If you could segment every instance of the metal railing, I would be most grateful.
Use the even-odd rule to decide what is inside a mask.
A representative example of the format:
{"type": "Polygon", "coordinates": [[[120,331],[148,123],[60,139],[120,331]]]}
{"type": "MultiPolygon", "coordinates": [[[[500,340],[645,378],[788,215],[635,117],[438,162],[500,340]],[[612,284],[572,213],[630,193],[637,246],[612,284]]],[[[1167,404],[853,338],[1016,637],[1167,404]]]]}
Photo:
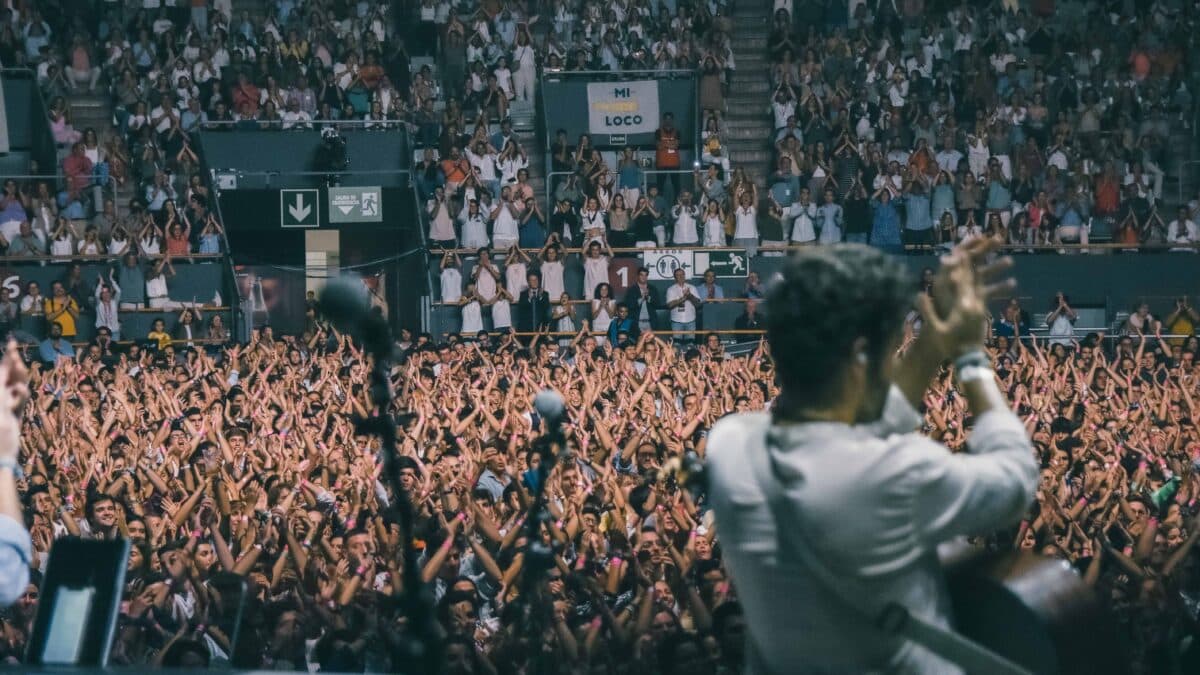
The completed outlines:
{"type": "Polygon", "coordinates": [[[544,187],[546,194],[546,200],[544,206],[547,210],[556,202],[554,195],[556,188],[556,179],[568,180],[570,176],[577,175],[577,171],[551,171],[545,174],[544,183],[544,187]]]}
{"type": "MultiPolygon", "coordinates": [[[[642,169],[639,187],[641,194],[645,195],[651,183],[651,178],[666,175],[688,176],[688,179],[680,179],[680,190],[687,189],[691,192],[694,186],[694,181],[690,180],[695,174],[695,167],[686,169],[642,169]]],[[[579,174],[575,171],[551,171],[545,176],[544,183],[546,198],[545,207],[548,209],[552,208],[556,201],[554,195],[556,187],[555,182],[556,178],[568,179],[579,174]]],[[[613,195],[618,192],[619,188],[613,187],[613,195]]],[[[632,209],[635,204],[626,204],[627,208],[632,209]]]]}
{"type": "MultiPolygon", "coordinates": [[[[764,301],[760,298],[749,298],[740,296],[737,297],[711,298],[713,299],[700,298],[702,304],[743,304],[752,300],[759,303],[764,301]]],[[[566,304],[575,305],[589,305],[595,298],[588,299],[569,299],[566,304]]],[[[436,307],[451,307],[460,306],[460,303],[454,302],[450,302],[439,301],[431,304],[436,307]]],[[[613,297],[609,299],[618,304],[622,303],[620,297],[613,297]]],[[[564,303],[557,301],[553,303],[555,307],[564,303]]]]}
{"type": "MultiPolygon", "coordinates": [[[[641,185],[642,193],[645,194],[650,184],[650,178],[652,177],[677,175],[692,178],[692,186],[685,185],[684,179],[680,178],[680,191],[687,190],[692,191],[690,187],[694,187],[694,176],[699,167],[694,164],[693,168],[667,169],[643,169],[642,174],[641,185]]],[[[631,209],[633,205],[628,205],[631,209]]],[[[657,177],[655,183],[657,186],[657,177]]]]}
{"type": "MultiPolygon", "coordinates": [[[[369,170],[349,169],[338,171],[255,170],[242,170],[234,168],[226,169],[210,168],[209,173],[214,176],[231,174],[239,178],[250,177],[262,177],[265,183],[263,187],[254,189],[274,189],[271,184],[273,178],[294,177],[319,179],[323,180],[329,176],[336,176],[342,178],[357,176],[389,176],[404,177],[403,185],[408,185],[412,183],[410,169],[383,169],[369,170]]],[[[391,185],[383,187],[396,187],[391,185]]]]}
{"type": "Polygon", "coordinates": [[[37,74],[29,68],[14,67],[0,68],[0,75],[5,76],[29,79],[32,84],[33,94],[29,102],[32,107],[30,113],[31,135],[29,151],[31,159],[37,160],[40,169],[44,171],[54,166],[57,171],[57,146],[48,122],[48,115],[49,107],[46,103],[40,87],[37,83],[37,74]]]}
{"type": "MultiPolygon", "coordinates": [[[[25,181],[32,184],[32,190],[22,193],[31,198],[38,182],[47,182],[50,186],[51,197],[56,198],[59,191],[70,188],[70,178],[57,174],[9,174],[0,176],[0,180],[12,179],[20,182],[25,181]]],[[[109,175],[105,185],[97,184],[94,176],[88,177],[89,183],[78,190],[82,193],[90,191],[97,187],[101,187],[101,195],[102,199],[106,197],[113,201],[115,219],[119,219],[121,211],[120,205],[117,195],[117,186],[115,177],[109,175]]],[[[101,204],[92,204],[98,214],[102,209],[102,201],[101,204]]]]}
{"type": "Polygon", "coordinates": [[[225,129],[300,131],[312,131],[331,126],[340,129],[390,131],[401,129],[409,129],[409,122],[399,119],[372,120],[360,119],[314,119],[307,120],[262,120],[254,119],[232,120],[216,120],[200,123],[199,129],[211,131],[225,129]]]}
{"type": "Polygon", "coordinates": [[[1185,168],[1194,165],[1200,165],[1200,160],[1188,159],[1180,159],[1177,164],[1178,168],[1177,182],[1178,186],[1178,206],[1186,206],[1188,203],[1187,195],[1185,193],[1185,186],[1187,175],[1185,168]]]}
{"type": "MultiPolygon", "coordinates": [[[[117,262],[123,259],[125,254],[98,254],[94,255],[74,254],[59,256],[50,255],[16,256],[0,256],[0,261],[9,266],[16,266],[27,263],[40,265],[47,262],[117,262]]],[[[149,261],[170,258],[172,262],[189,263],[203,263],[215,261],[222,258],[225,254],[199,254],[195,253],[178,255],[163,254],[147,255],[138,253],[139,259],[149,261]]]]}
{"type": "MultiPolygon", "coordinates": [[[[1048,251],[1102,251],[1177,252],[1200,253],[1200,242],[1184,243],[1147,243],[1129,244],[1113,242],[1102,242],[1085,244],[1075,243],[1053,244],[1002,244],[996,249],[1001,252],[1014,253],[1048,251]]],[[[921,245],[909,244],[904,246],[905,252],[922,253],[934,253],[946,251],[945,245],[921,245]]],[[[788,246],[793,249],[802,247],[788,246]]]]}
{"type": "Polygon", "coordinates": [[[431,251],[426,233],[429,215],[426,211],[417,186],[410,173],[409,180],[416,216],[421,245],[421,254],[424,258],[426,291],[426,299],[422,304],[420,315],[421,327],[423,332],[429,332],[431,325],[431,317],[427,308],[432,307],[435,296],[433,278],[433,267],[431,251]]]}
{"type": "Polygon", "coordinates": [[[220,204],[220,189],[213,174],[210,170],[209,177],[209,188],[212,199],[211,207],[216,214],[221,227],[221,241],[224,248],[225,270],[229,280],[229,286],[232,290],[232,319],[230,329],[230,335],[242,335],[246,320],[244,301],[233,261],[232,249],[230,245],[225,219],[220,204]]]}
{"type": "Polygon", "coordinates": [[[694,77],[697,69],[667,69],[663,70],[647,69],[615,70],[583,70],[549,69],[542,68],[542,79],[586,79],[590,81],[604,80],[608,81],[629,79],[630,76],[643,76],[653,79],[673,79],[694,77]]]}
{"type": "MultiPolygon", "coordinates": [[[[712,329],[699,327],[694,330],[687,331],[679,330],[651,330],[652,334],[658,336],[690,336],[695,337],[714,333],[719,337],[734,336],[766,336],[766,329],[712,329]]],[[[581,329],[573,331],[511,331],[515,337],[574,337],[583,333],[595,337],[602,337],[608,335],[608,331],[600,331],[590,330],[586,332],[581,329]]],[[[1077,340],[1088,335],[1077,330],[1072,336],[1054,336],[1035,334],[1017,336],[1023,341],[1032,336],[1044,342],[1060,339],[1065,340],[1077,340]]],[[[1152,339],[1186,339],[1194,336],[1178,334],[1154,336],[1152,339]]],[[[1123,335],[1103,334],[1100,339],[1107,341],[1118,341],[1128,336],[1123,335]]],[[[493,329],[486,331],[492,333],[509,333],[508,329],[493,329]]],[[[443,337],[457,331],[441,331],[440,335],[443,337]]],[[[1000,338],[993,329],[990,339],[1000,338]]],[[[466,340],[474,336],[461,336],[466,340]]],[[[1095,329],[1088,329],[1092,332],[1102,332],[1095,329]]]]}
{"type": "MultiPolygon", "coordinates": [[[[1189,244],[1141,244],[1137,245],[1113,243],[1079,244],[1005,244],[998,247],[997,252],[1018,253],[1029,251],[1077,251],[1100,250],[1177,252],[1200,253],[1200,242],[1189,244]]],[[[744,247],[726,246],[708,246],[676,245],[668,243],[662,246],[646,247],[610,247],[613,254],[639,254],[666,250],[695,252],[712,251],[746,251],[744,247]]],[[[758,253],[767,252],[787,253],[811,248],[815,245],[781,244],[757,246],[758,253]]],[[[946,248],[936,245],[913,245],[904,245],[904,252],[914,254],[937,254],[945,252],[946,248]]],[[[456,253],[463,256],[474,256],[477,249],[438,249],[439,253],[456,253]]],[[[583,247],[570,247],[563,245],[564,252],[582,251],[583,247]]],[[[521,248],[525,253],[536,253],[541,249],[535,248],[521,248]]],[[[501,255],[509,249],[492,251],[494,255],[501,255]]]]}

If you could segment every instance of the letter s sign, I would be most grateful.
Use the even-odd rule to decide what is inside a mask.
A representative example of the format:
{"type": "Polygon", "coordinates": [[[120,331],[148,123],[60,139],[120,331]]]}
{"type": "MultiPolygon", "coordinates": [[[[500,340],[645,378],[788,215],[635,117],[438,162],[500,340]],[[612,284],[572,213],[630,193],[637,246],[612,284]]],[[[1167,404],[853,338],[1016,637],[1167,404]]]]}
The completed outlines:
{"type": "Polygon", "coordinates": [[[20,296],[21,292],[20,278],[18,274],[9,273],[2,275],[2,281],[0,281],[0,286],[9,291],[9,299],[15,300],[20,296]]]}

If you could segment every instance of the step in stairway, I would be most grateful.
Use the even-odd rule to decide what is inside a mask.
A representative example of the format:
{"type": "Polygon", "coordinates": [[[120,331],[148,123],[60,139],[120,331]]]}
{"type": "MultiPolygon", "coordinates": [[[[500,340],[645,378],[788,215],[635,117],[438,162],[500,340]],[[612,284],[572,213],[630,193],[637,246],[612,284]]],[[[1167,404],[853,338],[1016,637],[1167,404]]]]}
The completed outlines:
{"type": "Polygon", "coordinates": [[[760,197],[766,194],[766,179],[773,156],[770,143],[772,122],[769,111],[770,89],[770,67],[766,48],[773,12],[773,4],[762,0],[747,0],[734,6],[732,19],[734,28],[733,48],[736,66],[730,85],[727,100],[727,113],[722,122],[722,134],[728,156],[733,166],[741,168],[759,189],[760,197]]]}

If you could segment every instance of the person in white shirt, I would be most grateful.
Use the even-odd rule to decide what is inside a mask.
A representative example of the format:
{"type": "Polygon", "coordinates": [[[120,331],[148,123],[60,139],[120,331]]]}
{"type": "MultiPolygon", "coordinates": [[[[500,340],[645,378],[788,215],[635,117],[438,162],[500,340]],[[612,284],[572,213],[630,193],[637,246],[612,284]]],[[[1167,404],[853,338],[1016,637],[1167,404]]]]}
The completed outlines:
{"type": "Polygon", "coordinates": [[[787,126],[789,118],[791,118],[795,115],[796,105],[794,97],[789,86],[785,84],[781,83],[777,89],[775,97],[771,105],[771,111],[774,121],[774,129],[778,130],[787,126]]]}
{"type": "Polygon", "coordinates": [[[674,337],[677,342],[684,342],[696,329],[696,308],[701,305],[698,289],[686,282],[686,272],[681,268],[675,268],[673,275],[675,283],[669,287],[666,293],[666,306],[670,311],[671,330],[677,333],[674,337]]]}
{"type": "Polygon", "coordinates": [[[534,100],[534,94],[537,76],[537,55],[526,24],[519,24],[516,43],[513,53],[513,62],[516,69],[513,74],[514,100],[519,100],[527,102],[534,100]]]}
{"type": "Polygon", "coordinates": [[[498,288],[497,293],[490,302],[484,303],[490,306],[493,329],[499,331],[512,330],[511,305],[513,299],[502,285],[498,288]]]}
{"type": "Polygon", "coordinates": [[[500,183],[497,171],[497,151],[485,141],[477,141],[474,148],[467,147],[466,155],[480,183],[493,195],[499,194],[500,183]]]}
{"type": "Polygon", "coordinates": [[[936,156],[936,161],[939,168],[952,176],[957,175],[958,167],[961,161],[964,157],[962,153],[952,146],[946,145],[936,156]]]}
{"type": "Polygon", "coordinates": [[[497,158],[497,166],[500,172],[500,181],[502,185],[511,185],[517,183],[519,170],[529,167],[528,156],[515,140],[510,140],[504,145],[504,149],[497,158]]]}
{"type": "Polygon", "coordinates": [[[444,254],[441,263],[440,285],[442,302],[446,304],[457,304],[462,296],[462,283],[461,262],[456,251],[449,251],[444,254]]]}
{"type": "Polygon", "coordinates": [[[178,112],[172,104],[169,94],[163,94],[160,100],[160,104],[152,109],[150,113],[150,122],[153,126],[156,133],[163,134],[172,127],[172,125],[178,123],[178,112]]]}
{"type": "Polygon", "coordinates": [[[110,330],[113,340],[120,340],[120,329],[119,306],[121,290],[116,281],[114,272],[110,270],[107,285],[102,277],[98,276],[95,293],[96,301],[96,311],[95,328],[106,327],[110,330]]]}
{"type": "Polygon", "coordinates": [[[490,211],[485,211],[479,202],[473,198],[463,200],[465,205],[458,217],[462,234],[462,247],[472,250],[476,250],[490,244],[487,233],[487,227],[490,221],[490,211]]]}
{"type": "Polygon", "coordinates": [[[955,36],[954,47],[954,52],[970,52],[973,42],[973,37],[969,23],[965,19],[960,23],[958,31],[955,36]]]}
{"type": "Polygon", "coordinates": [[[1078,317],[1076,312],[1070,307],[1068,297],[1060,291],[1056,295],[1054,309],[1045,317],[1045,323],[1048,329],[1048,333],[1052,338],[1048,341],[1052,345],[1058,344],[1070,349],[1072,345],[1072,339],[1074,335],[1074,325],[1078,317]]]}
{"type": "Polygon", "coordinates": [[[741,193],[737,207],[734,212],[735,224],[733,236],[734,247],[741,247],[746,249],[748,257],[755,257],[759,241],[759,233],[757,221],[757,208],[758,198],[757,187],[752,183],[749,189],[741,193]]]}
{"type": "Polygon", "coordinates": [[[311,128],[311,115],[300,108],[299,99],[293,98],[288,101],[286,109],[281,116],[283,129],[307,129],[311,128]]]}
{"type": "Polygon", "coordinates": [[[1188,217],[1188,211],[1186,207],[1179,207],[1177,218],[1170,223],[1167,228],[1167,237],[1168,243],[1181,245],[1170,250],[1177,252],[1198,252],[1194,245],[1200,242],[1200,232],[1196,223],[1188,217]]]}
{"type": "Polygon", "coordinates": [[[672,216],[674,220],[673,243],[680,245],[697,245],[699,241],[699,234],[697,224],[699,210],[692,202],[691,191],[683,190],[676,205],[672,208],[672,216]]]}
{"type": "MultiPolygon", "coordinates": [[[[879,610],[897,605],[908,613],[908,626],[923,624],[935,633],[950,627],[949,600],[935,550],[940,543],[962,535],[986,532],[1016,521],[1032,501],[1039,476],[1033,448],[1021,421],[1009,410],[983,347],[989,290],[984,281],[1000,271],[982,263],[994,246],[984,241],[952,251],[937,274],[932,293],[916,297],[925,325],[902,359],[894,359],[903,339],[904,316],[914,302],[912,277],[900,261],[858,244],[803,249],[792,258],[768,296],[767,335],[781,390],[770,411],[727,415],[712,428],[707,444],[708,491],[720,527],[725,561],[731,572],[748,625],[747,668],[752,673],[830,672],[959,673],[957,665],[906,638],[913,633],[886,634],[878,628],[879,610]],[[923,419],[915,409],[944,360],[955,362],[955,376],[975,421],[965,452],[956,453],[916,431],[923,419]]],[[[1011,292],[1012,280],[1001,280],[999,287],[1011,292]]]]}
{"type": "Polygon", "coordinates": [[[440,185],[435,188],[434,195],[426,202],[426,211],[429,216],[429,239],[434,244],[448,248],[452,248],[456,240],[454,222],[450,214],[450,204],[446,197],[444,187],[440,185]]]}
{"type": "Polygon", "coordinates": [[[155,263],[150,274],[146,277],[146,288],[147,302],[150,308],[168,310],[182,309],[186,304],[170,299],[167,279],[176,275],[169,253],[155,263]]]}
{"type": "Polygon", "coordinates": [[[817,212],[817,207],[811,200],[809,188],[805,187],[801,189],[799,199],[785,210],[785,218],[792,223],[790,238],[792,242],[805,245],[814,243],[817,238],[815,223],[817,212]]]}
{"type": "Polygon", "coordinates": [[[520,210],[513,200],[511,187],[506,186],[501,189],[500,198],[496,203],[490,217],[493,223],[492,245],[495,250],[505,250],[517,244],[519,239],[519,226],[520,210]]]}
{"type": "Polygon", "coordinates": [[[508,67],[506,57],[501,57],[498,61],[493,74],[497,81],[497,86],[505,95],[510,100],[515,98],[513,75],[512,71],[508,67]]]}

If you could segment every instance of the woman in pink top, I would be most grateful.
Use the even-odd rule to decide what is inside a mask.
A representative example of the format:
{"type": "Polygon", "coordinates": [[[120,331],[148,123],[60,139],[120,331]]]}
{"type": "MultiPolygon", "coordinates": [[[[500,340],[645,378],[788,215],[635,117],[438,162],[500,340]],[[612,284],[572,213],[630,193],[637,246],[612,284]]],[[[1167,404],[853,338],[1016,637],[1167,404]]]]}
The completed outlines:
{"type": "Polygon", "coordinates": [[[57,97],[53,102],[48,113],[52,133],[56,143],[61,146],[70,146],[82,139],[82,134],[73,127],[70,120],[70,112],[63,97],[57,97]]]}
{"type": "Polygon", "coordinates": [[[69,64],[64,67],[70,83],[73,88],[78,88],[79,84],[87,83],[89,93],[95,93],[97,83],[101,75],[101,70],[98,65],[94,65],[89,47],[83,35],[77,34],[71,47],[69,64]]]}

